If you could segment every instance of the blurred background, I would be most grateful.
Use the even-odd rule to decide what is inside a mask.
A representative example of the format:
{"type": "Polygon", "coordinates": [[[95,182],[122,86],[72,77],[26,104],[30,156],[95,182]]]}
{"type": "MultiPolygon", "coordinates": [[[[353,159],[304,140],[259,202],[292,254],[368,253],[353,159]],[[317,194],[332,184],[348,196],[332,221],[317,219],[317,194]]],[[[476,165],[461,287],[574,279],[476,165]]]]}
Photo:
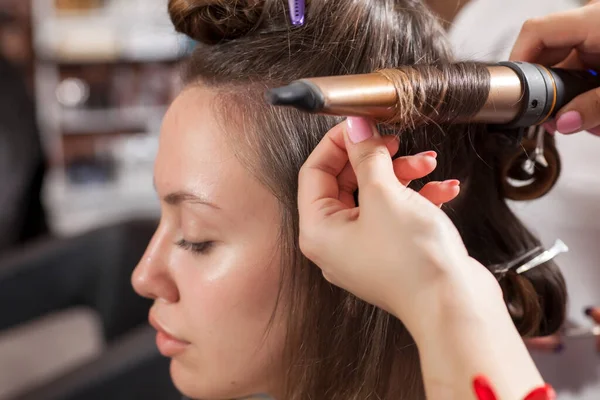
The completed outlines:
{"type": "MultiPolygon", "coordinates": [[[[167,0],[0,0],[0,245],[0,400],[180,399],[168,376],[168,362],[156,350],[153,331],[146,323],[149,302],[134,295],[128,279],[157,225],[160,207],[152,186],[152,170],[162,116],[180,88],[178,65],[194,45],[174,32],[166,11],[167,0]]],[[[600,177],[600,140],[584,134],[556,138],[563,160],[562,177],[552,195],[532,203],[511,205],[548,247],[560,236],[571,248],[571,252],[557,260],[566,277],[570,294],[569,321],[579,327],[593,326],[581,310],[600,303],[600,246],[600,177]]],[[[444,21],[458,58],[495,62],[507,59],[522,23],[529,18],[582,5],[584,0],[425,0],[444,21]]],[[[562,353],[538,352],[534,355],[546,379],[559,389],[559,400],[600,399],[600,364],[593,336],[565,340],[562,353]]]]}
{"type": "Polygon", "coordinates": [[[113,282],[125,282],[147,244],[159,215],[159,203],[152,186],[152,171],[162,116],[179,89],[177,64],[193,45],[174,32],[166,11],[166,0],[0,0],[0,197],[0,303],[12,303],[0,307],[0,399],[25,398],[102,398],[179,398],[168,381],[168,365],[155,353],[153,335],[144,329],[148,303],[136,299],[131,289],[113,282]],[[139,372],[145,387],[126,389],[139,372]],[[129,378],[120,382],[116,371],[129,378]]]}
{"type": "Polygon", "coordinates": [[[2,0],[1,4],[16,20],[2,31],[2,52],[25,73],[28,85],[34,97],[42,143],[49,162],[48,181],[44,195],[51,230],[61,234],[74,234],[133,213],[144,215],[156,215],[157,205],[151,183],[151,169],[162,116],[177,90],[176,63],[185,51],[185,41],[176,35],[165,11],[165,0],[2,0]]]}

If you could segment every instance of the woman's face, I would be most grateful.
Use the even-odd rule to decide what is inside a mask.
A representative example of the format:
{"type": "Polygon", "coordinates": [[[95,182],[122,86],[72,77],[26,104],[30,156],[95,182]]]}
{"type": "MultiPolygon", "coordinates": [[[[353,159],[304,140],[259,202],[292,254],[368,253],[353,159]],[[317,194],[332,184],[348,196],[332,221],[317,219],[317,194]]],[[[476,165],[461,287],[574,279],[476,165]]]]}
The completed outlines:
{"type": "Polygon", "coordinates": [[[150,321],[158,330],[157,344],[161,353],[171,358],[171,375],[178,389],[190,397],[218,399],[240,397],[258,393],[275,391],[279,376],[283,337],[282,319],[277,313],[271,329],[267,330],[274,311],[279,283],[280,254],[277,241],[279,230],[279,210],[276,198],[248,172],[236,158],[225,133],[213,114],[214,93],[200,86],[187,88],[174,102],[164,120],[155,168],[155,186],[161,201],[162,214],[160,224],[144,255],[133,273],[132,280],[136,293],[155,300],[150,313],[150,321]]]}

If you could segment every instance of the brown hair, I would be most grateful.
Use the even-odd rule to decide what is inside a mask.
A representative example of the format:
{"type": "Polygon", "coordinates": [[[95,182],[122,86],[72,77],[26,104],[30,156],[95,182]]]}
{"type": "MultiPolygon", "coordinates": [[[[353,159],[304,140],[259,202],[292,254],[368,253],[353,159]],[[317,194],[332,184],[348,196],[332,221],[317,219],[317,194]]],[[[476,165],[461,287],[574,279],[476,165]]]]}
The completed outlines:
{"type": "MultiPolygon", "coordinates": [[[[218,112],[229,127],[233,124],[243,133],[231,138],[233,147],[243,161],[281,202],[282,295],[288,322],[285,361],[288,367],[285,400],[305,400],[424,399],[417,351],[411,337],[399,321],[382,311],[329,284],[317,268],[302,255],[298,247],[297,178],[300,167],[325,133],[341,119],[303,114],[294,110],[269,108],[262,99],[266,89],[306,77],[365,73],[401,65],[434,64],[444,72],[430,90],[442,87],[444,80],[458,80],[481,89],[481,96],[467,98],[459,93],[447,95],[448,109],[475,110],[484,95],[487,82],[479,64],[465,64],[460,71],[443,70],[452,59],[442,29],[430,11],[418,0],[307,0],[307,21],[304,27],[294,28],[288,23],[287,0],[169,0],[169,11],[176,29],[200,43],[187,64],[186,79],[188,83],[200,82],[219,93],[218,112]]],[[[413,126],[402,134],[400,156],[433,149],[439,153],[437,170],[430,176],[413,184],[417,190],[430,180],[457,178],[463,182],[463,191],[458,199],[444,208],[458,228],[471,255],[485,265],[506,263],[540,244],[506,206],[498,176],[504,152],[510,147],[501,135],[488,134],[482,125],[413,126]]],[[[546,264],[521,276],[512,273],[500,280],[522,335],[539,335],[554,332],[563,322],[566,298],[565,285],[555,264],[546,264]]],[[[380,126],[384,133],[399,134],[398,124],[380,126]]]]}

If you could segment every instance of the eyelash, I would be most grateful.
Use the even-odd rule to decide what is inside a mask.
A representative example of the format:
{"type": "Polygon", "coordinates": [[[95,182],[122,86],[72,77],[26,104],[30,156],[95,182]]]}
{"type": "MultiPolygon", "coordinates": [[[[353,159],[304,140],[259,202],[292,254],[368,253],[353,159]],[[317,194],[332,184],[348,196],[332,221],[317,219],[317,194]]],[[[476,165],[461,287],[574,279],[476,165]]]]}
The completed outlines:
{"type": "Polygon", "coordinates": [[[186,241],[185,239],[181,239],[175,244],[185,250],[190,251],[195,254],[207,254],[212,248],[215,243],[211,241],[207,241],[195,243],[186,241]]]}

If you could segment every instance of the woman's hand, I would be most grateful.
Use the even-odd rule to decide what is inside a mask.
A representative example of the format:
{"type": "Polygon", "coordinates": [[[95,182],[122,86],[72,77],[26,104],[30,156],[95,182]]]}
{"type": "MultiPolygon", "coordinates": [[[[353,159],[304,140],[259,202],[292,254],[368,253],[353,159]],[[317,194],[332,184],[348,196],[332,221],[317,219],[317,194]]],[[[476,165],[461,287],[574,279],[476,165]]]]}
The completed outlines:
{"type": "MultiPolygon", "coordinates": [[[[571,69],[600,69],[600,1],[596,0],[583,7],[530,20],[525,23],[509,59],[571,69]]],[[[568,134],[586,130],[600,136],[600,87],[576,98],[561,110],[554,121],[546,125],[547,130],[568,134]]]]}
{"type": "Polygon", "coordinates": [[[431,153],[392,161],[384,140],[369,121],[359,118],[349,118],[346,122],[335,127],[327,134],[308,159],[299,174],[300,245],[303,252],[322,269],[325,279],[396,315],[411,329],[428,319],[424,315],[435,317],[443,293],[457,301],[462,296],[471,300],[475,290],[485,286],[487,298],[490,290],[501,300],[500,290],[494,277],[482,266],[470,258],[456,229],[448,217],[439,209],[439,205],[455,197],[459,192],[458,181],[428,183],[419,194],[406,187],[410,180],[419,178],[433,171],[436,165],[431,153]],[[356,207],[353,194],[359,188],[360,207],[356,207]]]}

